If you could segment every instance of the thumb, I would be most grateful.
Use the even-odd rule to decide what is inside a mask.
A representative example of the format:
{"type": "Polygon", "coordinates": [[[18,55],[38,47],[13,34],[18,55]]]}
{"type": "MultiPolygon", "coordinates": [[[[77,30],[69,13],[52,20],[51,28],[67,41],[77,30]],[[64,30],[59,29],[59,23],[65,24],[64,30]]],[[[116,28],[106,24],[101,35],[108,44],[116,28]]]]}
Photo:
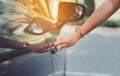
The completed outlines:
{"type": "Polygon", "coordinates": [[[57,48],[59,50],[67,47],[67,45],[65,44],[60,44],[62,45],[58,45],[57,48]]]}

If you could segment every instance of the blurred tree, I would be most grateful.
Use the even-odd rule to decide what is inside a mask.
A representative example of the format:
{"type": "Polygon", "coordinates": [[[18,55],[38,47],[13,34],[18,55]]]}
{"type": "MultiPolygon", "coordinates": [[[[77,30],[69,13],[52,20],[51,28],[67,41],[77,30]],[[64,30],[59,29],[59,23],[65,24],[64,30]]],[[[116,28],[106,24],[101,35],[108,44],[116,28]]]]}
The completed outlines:
{"type": "Polygon", "coordinates": [[[89,16],[94,12],[95,8],[94,0],[84,0],[84,2],[87,6],[86,16],[89,16]]]}
{"type": "Polygon", "coordinates": [[[75,0],[76,3],[80,2],[78,1],[80,0],[75,0]]]}

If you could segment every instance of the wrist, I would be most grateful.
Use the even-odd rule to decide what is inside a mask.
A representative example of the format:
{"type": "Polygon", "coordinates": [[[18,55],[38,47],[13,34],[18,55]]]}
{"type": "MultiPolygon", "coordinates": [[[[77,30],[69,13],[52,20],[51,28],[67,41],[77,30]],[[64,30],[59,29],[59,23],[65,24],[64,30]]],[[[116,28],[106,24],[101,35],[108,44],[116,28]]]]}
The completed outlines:
{"type": "Polygon", "coordinates": [[[80,27],[76,27],[75,30],[76,35],[78,35],[78,38],[83,38],[84,36],[84,35],[81,30],[80,27]]]}

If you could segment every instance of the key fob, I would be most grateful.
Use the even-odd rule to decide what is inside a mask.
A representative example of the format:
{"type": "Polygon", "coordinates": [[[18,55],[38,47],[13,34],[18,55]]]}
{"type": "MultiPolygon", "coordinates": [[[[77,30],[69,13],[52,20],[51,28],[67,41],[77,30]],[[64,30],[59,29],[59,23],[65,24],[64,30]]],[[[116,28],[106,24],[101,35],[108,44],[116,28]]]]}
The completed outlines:
{"type": "Polygon", "coordinates": [[[54,53],[58,52],[57,46],[52,46],[50,52],[52,54],[56,54],[54,53]]]}

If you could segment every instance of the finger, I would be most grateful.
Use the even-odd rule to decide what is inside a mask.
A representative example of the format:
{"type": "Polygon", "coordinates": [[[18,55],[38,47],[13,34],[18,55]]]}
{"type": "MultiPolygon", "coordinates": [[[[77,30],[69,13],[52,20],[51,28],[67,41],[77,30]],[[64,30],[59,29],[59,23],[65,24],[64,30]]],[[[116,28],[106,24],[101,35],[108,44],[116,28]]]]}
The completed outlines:
{"type": "Polygon", "coordinates": [[[58,46],[56,45],[61,45],[65,43],[66,41],[63,39],[57,41],[55,41],[54,44],[55,45],[58,46]]]}
{"type": "Polygon", "coordinates": [[[57,48],[59,50],[67,47],[67,45],[65,44],[60,44],[62,45],[58,45],[57,48]]]}
{"type": "Polygon", "coordinates": [[[48,48],[53,46],[53,43],[44,43],[46,44],[42,44],[43,48],[48,48]]]}
{"type": "Polygon", "coordinates": [[[42,52],[49,52],[50,48],[47,48],[42,50],[45,50],[42,52]]]}

